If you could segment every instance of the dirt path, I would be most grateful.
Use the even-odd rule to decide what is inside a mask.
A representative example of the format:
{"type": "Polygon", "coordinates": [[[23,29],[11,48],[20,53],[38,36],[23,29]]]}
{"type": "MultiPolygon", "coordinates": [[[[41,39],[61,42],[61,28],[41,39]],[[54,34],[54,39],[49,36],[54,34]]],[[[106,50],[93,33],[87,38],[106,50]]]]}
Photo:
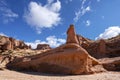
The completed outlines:
{"type": "Polygon", "coordinates": [[[120,72],[107,72],[95,74],[89,75],[79,75],[65,76],[55,75],[57,76],[53,75],[42,74],[34,72],[29,72],[25,73],[13,71],[7,70],[2,70],[4,71],[0,71],[0,80],[120,80],[120,72]]]}

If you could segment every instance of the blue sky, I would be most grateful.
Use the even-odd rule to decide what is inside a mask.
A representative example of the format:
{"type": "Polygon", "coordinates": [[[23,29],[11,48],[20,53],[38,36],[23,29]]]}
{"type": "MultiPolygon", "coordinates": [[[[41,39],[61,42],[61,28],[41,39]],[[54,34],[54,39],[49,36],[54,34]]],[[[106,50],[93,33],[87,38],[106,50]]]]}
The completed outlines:
{"type": "Polygon", "coordinates": [[[76,33],[88,38],[93,39],[93,40],[103,38],[105,39],[116,36],[116,35],[120,34],[120,0],[0,0],[0,34],[16,38],[17,39],[25,41],[25,43],[29,45],[30,44],[34,49],[38,43],[45,43],[50,44],[51,47],[56,47],[64,43],[65,43],[66,35],[66,31],[71,23],[75,25],[76,33]]]}

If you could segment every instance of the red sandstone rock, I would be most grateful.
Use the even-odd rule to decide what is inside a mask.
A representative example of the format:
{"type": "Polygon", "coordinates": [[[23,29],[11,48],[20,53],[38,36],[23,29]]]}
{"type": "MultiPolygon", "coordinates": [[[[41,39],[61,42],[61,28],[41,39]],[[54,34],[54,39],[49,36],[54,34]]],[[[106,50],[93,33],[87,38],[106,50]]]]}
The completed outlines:
{"type": "Polygon", "coordinates": [[[107,39],[106,40],[102,39],[100,40],[94,41],[87,46],[82,46],[83,48],[87,50],[90,55],[96,58],[112,57],[119,57],[120,55],[120,35],[117,36],[113,38],[107,39]]]}
{"type": "Polygon", "coordinates": [[[120,57],[116,57],[112,58],[105,58],[98,60],[102,63],[100,64],[103,64],[104,68],[109,71],[120,71],[120,57]]]}
{"type": "MultiPolygon", "coordinates": [[[[86,50],[81,47],[78,43],[74,29],[73,25],[72,27],[71,25],[68,31],[67,38],[67,43],[63,45],[61,45],[61,46],[54,49],[52,49],[44,53],[32,56],[20,58],[18,58],[14,60],[6,66],[9,68],[20,70],[30,70],[42,72],[49,73],[66,74],[87,74],[103,71],[103,69],[99,70],[97,68],[93,68],[97,65],[100,65],[100,63],[94,58],[90,56],[86,50]]],[[[100,68],[102,68],[101,66],[100,68]]]]}
{"type": "Polygon", "coordinates": [[[0,36],[0,50],[13,50],[18,48],[21,49],[28,49],[30,47],[26,45],[23,41],[19,41],[12,38],[13,37],[8,38],[10,37],[0,36]]]}
{"type": "Polygon", "coordinates": [[[66,43],[68,44],[69,43],[74,43],[79,44],[78,40],[77,39],[76,34],[74,29],[74,25],[70,25],[70,26],[67,31],[67,39],[66,43]]]}
{"type": "Polygon", "coordinates": [[[36,50],[40,50],[51,49],[51,47],[47,44],[38,44],[36,50]]]}
{"type": "Polygon", "coordinates": [[[0,55],[0,68],[3,69],[1,68],[6,68],[6,64],[8,64],[11,60],[12,62],[13,57],[9,55],[0,55]]]}

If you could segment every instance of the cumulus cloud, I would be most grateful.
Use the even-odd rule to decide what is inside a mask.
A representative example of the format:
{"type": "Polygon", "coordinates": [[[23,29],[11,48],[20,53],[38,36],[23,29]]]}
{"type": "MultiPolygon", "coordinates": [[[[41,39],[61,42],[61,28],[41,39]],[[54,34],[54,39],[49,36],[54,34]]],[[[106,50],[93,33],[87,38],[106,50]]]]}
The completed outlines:
{"type": "Polygon", "coordinates": [[[55,37],[57,36],[48,36],[45,41],[37,40],[33,42],[26,42],[27,45],[31,45],[31,46],[34,50],[36,48],[38,44],[48,44],[52,47],[55,48],[53,47],[58,47],[60,45],[65,43],[67,41],[65,39],[57,38],[55,37]]]}
{"type": "Polygon", "coordinates": [[[81,6],[80,6],[79,10],[75,12],[74,22],[77,22],[78,21],[80,17],[84,16],[87,12],[91,11],[91,7],[89,6],[85,6],[85,4],[87,0],[82,0],[81,6]]]}
{"type": "Polygon", "coordinates": [[[120,26],[114,26],[110,27],[106,29],[104,29],[106,30],[97,37],[94,39],[106,39],[114,37],[120,34],[120,26]]]}
{"type": "Polygon", "coordinates": [[[14,12],[10,9],[5,1],[6,0],[1,0],[0,3],[0,14],[3,22],[5,23],[12,22],[17,18],[18,18],[19,15],[14,12]]]}
{"type": "Polygon", "coordinates": [[[59,13],[61,9],[61,2],[58,0],[56,2],[52,2],[55,0],[48,0],[48,3],[45,5],[43,5],[40,3],[35,2],[31,1],[29,5],[28,9],[25,13],[24,17],[27,23],[33,27],[35,27],[35,28],[39,34],[40,32],[41,34],[41,29],[44,28],[52,28],[53,26],[57,26],[60,22],[61,20],[60,13],[59,13]]]}
{"type": "Polygon", "coordinates": [[[86,22],[86,26],[90,26],[91,24],[90,20],[87,20],[86,22]]]}

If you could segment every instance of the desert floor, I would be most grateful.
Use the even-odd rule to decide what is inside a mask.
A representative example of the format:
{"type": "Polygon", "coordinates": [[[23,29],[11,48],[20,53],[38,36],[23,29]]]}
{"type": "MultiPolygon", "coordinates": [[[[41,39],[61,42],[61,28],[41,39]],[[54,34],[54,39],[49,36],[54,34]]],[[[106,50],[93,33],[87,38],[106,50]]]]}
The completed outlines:
{"type": "Polygon", "coordinates": [[[0,73],[0,80],[120,80],[120,72],[106,72],[94,74],[88,75],[55,75],[43,74],[35,72],[19,72],[8,70],[1,70],[0,73]]]}

